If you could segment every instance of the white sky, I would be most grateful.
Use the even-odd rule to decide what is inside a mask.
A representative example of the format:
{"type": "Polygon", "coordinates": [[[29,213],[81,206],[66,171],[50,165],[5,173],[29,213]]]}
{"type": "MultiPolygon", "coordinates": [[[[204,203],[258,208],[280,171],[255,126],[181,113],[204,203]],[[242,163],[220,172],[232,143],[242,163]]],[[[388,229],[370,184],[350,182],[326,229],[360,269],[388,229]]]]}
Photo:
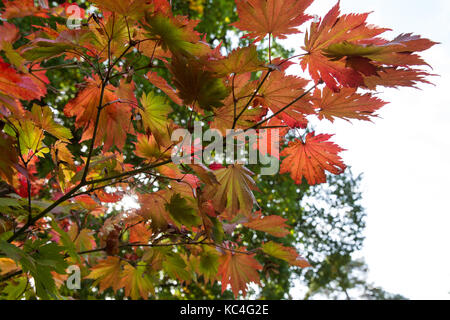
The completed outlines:
{"type": "MultiPolygon", "coordinates": [[[[392,38],[401,33],[411,32],[441,43],[423,54],[424,58],[440,76],[432,79],[436,86],[426,85],[420,86],[422,90],[407,88],[383,90],[380,97],[390,103],[379,112],[380,118],[371,122],[356,122],[352,124],[339,120],[333,125],[326,121],[315,124],[316,131],[322,133],[336,133],[332,140],[349,151],[341,153],[346,163],[352,167],[355,174],[363,172],[363,202],[368,214],[365,246],[362,252],[369,266],[369,280],[391,292],[398,293],[412,299],[450,299],[450,210],[447,201],[450,197],[448,184],[450,180],[450,136],[448,132],[450,121],[450,0],[341,0],[341,12],[373,12],[369,17],[369,23],[395,30],[387,35],[392,38]]],[[[308,12],[322,16],[335,4],[337,0],[316,0],[308,12]]],[[[292,36],[287,42],[289,46],[299,49],[302,44],[304,34],[292,36]]]]}

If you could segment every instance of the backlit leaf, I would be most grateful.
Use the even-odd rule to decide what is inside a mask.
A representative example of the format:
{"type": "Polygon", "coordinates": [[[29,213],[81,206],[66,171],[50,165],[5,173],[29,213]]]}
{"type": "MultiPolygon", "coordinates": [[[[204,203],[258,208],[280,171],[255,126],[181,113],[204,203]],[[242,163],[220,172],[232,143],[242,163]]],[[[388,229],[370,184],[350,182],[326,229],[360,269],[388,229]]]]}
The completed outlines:
{"type": "MultiPolygon", "coordinates": [[[[260,278],[257,270],[262,270],[262,266],[254,258],[255,254],[236,254],[228,252],[220,257],[219,262],[219,269],[218,274],[221,278],[222,286],[222,292],[224,292],[227,288],[229,284],[236,298],[240,292],[245,298],[248,284],[252,282],[258,284],[260,283],[260,278]]],[[[242,248],[238,248],[239,250],[243,250],[242,248]]]]}
{"type": "Polygon", "coordinates": [[[254,39],[258,41],[262,40],[268,33],[281,39],[285,39],[286,35],[298,33],[298,27],[312,17],[303,13],[311,4],[313,0],[236,0],[236,3],[239,16],[239,21],[233,24],[237,28],[251,32],[245,36],[254,39]]]}
{"type": "Polygon", "coordinates": [[[335,174],[340,174],[345,170],[346,166],[338,155],[338,153],[344,150],[332,142],[328,141],[331,135],[322,134],[316,135],[312,132],[306,136],[305,141],[298,139],[289,143],[289,146],[284,149],[280,155],[286,157],[282,162],[280,168],[280,173],[285,173],[289,172],[292,178],[298,184],[302,183],[302,178],[305,178],[309,185],[313,185],[326,182],[326,178],[325,171],[335,174]]]}

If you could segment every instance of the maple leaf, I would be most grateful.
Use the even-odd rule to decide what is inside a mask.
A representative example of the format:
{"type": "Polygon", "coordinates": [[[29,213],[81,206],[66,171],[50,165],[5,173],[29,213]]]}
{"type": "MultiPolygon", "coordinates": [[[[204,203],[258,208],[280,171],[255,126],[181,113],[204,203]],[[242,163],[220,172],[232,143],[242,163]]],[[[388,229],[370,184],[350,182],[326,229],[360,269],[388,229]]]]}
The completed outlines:
{"type": "Polygon", "coordinates": [[[48,18],[48,10],[40,7],[36,6],[34,0],[15,0],[11,1],[5,1],[3,2],[5,6],[5,10],[2,14],[2,19],[20,18],[28,16],[35,16],[37,17],[48,18]]]}
{"type": "Polygon", "coordinates": [[[187,270],[187,265],[185,260],[182,255],[176,253],[171,251],[162,249],[158,250],[164,254],[162,263],[163,269],[171,278],[177,279],[181,282],[185,282],[188,283],[192,278],[192,274],[191,276],[190,270],[187,270]]]}
{"type": "Polygon", "coordinates": [[[8,44],[13,44],[19,37],[19,29],[13,24],[7,23],[9,22],[4,22],[0,27],[0,50],[4,50],[4,46],[8,44]]]}
{"type": "Polygon", "coordinates": [[[378,86],[382,86],[390,88],[406,87],[410,87],[417,88],[417,84],[420,83],[433,84],[424,78],[431,75],[429,73],[422,70],[407,68],[398,68],[392,67],[390,68],[385,68],[376,75],[365,77],[364,82],[366,87],[371,90],[375,90],[378,86]]]}
{"type": "Polygon", "coordinates": [[[288,146],[279,155],[287,157],[281,162],[280,171],[281,174],[289,172],[295,183],[300,184],[304,176],[309,185],[313,185],[326,182],[325,170],[335,174],[340,174],[345,170],[346,166],[338,155],[338,153],[345,150],[328,140],[333,135],[323,134],[316,135],[312,132],[307,134],[305,141],[299,139],[290,142],[288,146]]]}
{"type": "MultiPolygon", "coordinates": [[[[229,251],[219,258],[219,265],[218,274],[221,278],[222,288],[222,294],[227,288],[228,284],[231,284],[231,289],[237,299],[240,291],[244,297],[246,296],[247,284],[251,282],[258,284],[260,283],[260,277],[257,270],[262,270],[262,267],[256,259],[254,259],[255,254],[233,253],[229,251]]],[[[240,251],[247,251],[242,248],[236,248],[240,251]]]]}
{"type": "Polygon", "coordinates": [[[93,249],[96,247],[96,243],[95,239],[93,235],[94,234],[93,230],[87,229],[82,229],[78,232],[78,226],[74,223],[67,232],[71,240],[73,241],[76,248],[78,252],[88,251],[93,249]]]}
{"type": "Polygon", "coordinates": [[[198,259],[198,269],[199,273],[203,275],[205,283],[211,282],[212,284],[215,279],[216,281],[219,265],[219,260],[220,256],[217,250],[206,246],[202,246],[202,251],[198,259]]]}
{"type": "Polygon", "coordinates": [[[137,156],[146,159],[150,162],[152,162],[170,157],[171,153],[167,148],[163,148],[161,151],[161,147],[156,140],[154,135],[150,135],[138,134],[137,137],[137,142],[135,143],[136,147],[135,152],[137,156]],[[162,152],[166,150],[166,152],[162,152]]]}
{"type": "Polygon", "coordinates": [[[6,95],[17,99],[26,100],[30,100],[39,99],[43,97],[46,93],[45,86],[38,85],[33,79],[26,74],[20,74],[18,73],[0,58],[0,92],[6,95]]]}
{"type": "MultiPolygon", "coordinates": [[[[400,67],[409,69],[412,66],[416,66],[429,65],[415,52],[420,52],[429,49],[438,43],[410,34],[402,34],[389,42],[383,39],[366,40],[361,43],[353,43],[345,42],[333,44],[324,49],[323,52],[327,57],[333,60],[339,60],[346,61],[346,65],[366,76],[376,76],[382,72],[385,68],[390,68],[391,74],[398,70],[393,68],[400,67]]],[[[390,81],[396,78],[393,74],[390,81]]],[[[365,78],[363,85],[367,87],[365,78]]],[[[403,76],[402,69],[398,69],[403,76]]],[[[400,83],[404,83],[401,78],[400,83]]],[[[425,75],[431,75],[426,72],[425,75]]]]}
{"type": "Polygon", "coordinates": [[[261,231],[265,232],[276,237],[283,237],[289,234],[289,229],[288,231],[289,226],[284,223],[288,220],[276,215],[262,216],[261,212],[258,212],[255,217],[251,217],[248,222],[243,223],[243,226],[254,230],[261,231]]]}
{"type": "Polygon", "coordinates": [[[152,231],[145,225],[146,224],[142,222],[140,223],[132,225],[129,229],[128,229],[130,233],[129,234],[129,242],[132,243],[142,243],[144,244],[148,242],[152,234],[152,231]]]}
{"type": "Polygon", "coordinates": [[[419,55],[412,53],[424,51],[437,44],[437,43],[413,34],[401,34],[393,40],[389,42],[383,39],[375,39],[372,44],[368,39],[369,44],[363,43],[352,43],[345,41],[341,43],[332,44],[323,50],[324,54],[331,59],[338,60],[346,57],[347,61],[356,57],[363,58],[367,58],[368,63],[372,62],[376,64],[380,64],[405,67],[412,65],[428,65],[419,55]]]}
{"type": "Polygon", "coordinates": [[[255,39],[258,41],[262,40],[267,34],[271,34],[275,37],[282,39],[287,39],[286,35],[299,33],[298,27],[312,17],[303,13],[311,4],[314,0],[236,0],[236,4],[239,17],[239,21],[232,25],[242,30],[251,32],[243,37],[255,39]]]}
{"type": "Polygon", "coordinates": [[[156,247],[147,250],[144,256],[144,260],[148,263],[148,267],[153,270],[158,271],[162,268],[167,275],[173,279],[177,279],[181,282],[188,283],[192,279],[191,270],[187,270],[187,264],[184,256],[173,251],[169,248],[161,247],[156,247]]]}
{"type": "Polygon", "coordinates": [[[13,184],[13,180],[15,171],[14,168],[18,162],[18,155],[15,146],[15,142],[12,137],[1,132],[0,133],[0,151],[2,155],[0,159],[0,178],[1,178],[11,184],[13,184]]]}
{"type": "MultiPolygon", "coordinates": [[[[95,147],[99,146],[101,142],[104,142],[103,150],[107,150],[114,145],[120,149],[124,146],[127,134],[132,132],[131,119],[132,115],[131,108],[128,104],[121,104],[114,101],[120,101],[116,93],[116,88],[108,84],[105,88],[101,107],[107,105],[102,110],[100,115],[95,147]]],[[[95,76],[94,79],[86,79],[86,84],[82,90],[78,92],[77,96],[66,104],[64,111],[65,115],[69,117],[76,117],[75,128],[84,128],[84,130],[81,141],[92,139],[95,123],[96,116],[99,108],[101,92],[99,76],[95,76]]]]}
{"type": "MultiPolygon", "coordinates": [[[[234,83],[234,95],[237,100],[236,105],[236,112],[234,105],[234,98],[232,92],[223,102],[223,106],[214,110],[214,117],[209,126],[214,129],[218,129],[224,136],[227,134],[227,130],[233,127],[235,115],[239,115],[247,104],[249,98],[256,88],[256,83],[251,81],[251,73],[244,73],[236,76],[234,83]]],[[[247,108],[235,124],[235,129],[245,129],[254,125],[261,117],[265,111],[260,107],[256,107],[252,106],[251,108],[247,108]]]]}
{"type": "Polygon", "coordinates": [[[201,108],[207,110],[212,110],[223,105],[223,99],[227,96],[229,92],[222,79],[219,78],[211,72],[206,69],[203,64],[188,58],[178,56],[173,58],[170,67],[171,72],[173,76],[173,82],[179,91],[179,95],[185,105],[197,104],[201,108]]]}
{"type": "Polygon", "coordinates": [[[181,99],[179,97],[175,89],[170,86],[165,79],[161,77],[155,72],[149,72],[147,75],[147,79],[155,86],[165,93],[170,99],[178,105],[181,106],[183,103],[181,99]]]}
{"type": "Polygon", "coordinates": [[[98,199],[100,202],[111,203],[115,203],[121,200],[122,198],[123,193],[119,191],[111,193],[108,192],[103,189],[102,189],[94,191],[94,194],[98,199]]]}
{"type": "Polygon", "coordinates": [[[252,149],[258,149],[262,156],[269,155],[278,159],[279,159],[280,155],[280,147],[286,135],[290,130],[289,126],[282,120],[277,117],[273,117],[266,123],[267,129],[258,129],[258,139],[257,143],[253,144],[252,149]]]}
{"type": "Polygon", "coordinates": [[[252,178],[253,173],[245,167],[239,164],[235,164],[222,169],[216,170],[215,173],[219,186],[207,186],[205,190],[205,197],[212,200],[215,209],[219,212],[226,210],[233,216],[240,212],[241,214],[248,215],[250,214],[256,201],[256,200],[251,190],[257,190],[256,184],[252,178]]]}
{"type": "Polygon", "coordinates": [[[169,213],[166,209],[166,205],[170,199],[170,192],[167,190],[162,190],[153,193],[145,194],[139,194],[138,199],[141,207],[136,213],[144,218],[151,220],[151,228],[156,231],[159,230],[165,230],[168,225],[168,221],[172,221],[171,220],[169,213]]]}
{"type": "Polygon", "coordinates": [[[101,9],[117,13],[121,15],[130,17],[134,19],[138,19],[144,16],[146,11],[150,9],[150,5],[147,4],[148,0],[123,0],[119,1],[113,0],[92,0],[93,3],[97,5],[101,9]]]}
{"type": "Polygon", "coordinates": [[[201,44],[198,44],[199,38],[199,34],[194,29],[198,22],[192,21],[187,21],[162,15],[158,13],[158,14],[152,16],[148,15],[146,16],[145,21],[140,21],[145,30],[149,32],[146,35],[147,38],[157,38],[163,49],[167,51],[168,50],[175,54],[197,55],[198,54],[205,50],[205,46],[201,44]]]}
{"type": "Polygon", "coordinates": [[[69,52],[72,51],[76,51],[80,50],[80,47],[88,45],[93,48],[98,44],[98,40],[95,36],[95,32],[90,32],[86,29],[69,30],[62,30],[59,32],[55,30],[47,28],[45,28],[26,45],[21,48],[21,55],[29,61],[42,61],[65,54],[67,59],[79,56],[69,52]],[[94,41],[94,46],[89,44],[94,41]]]}
{"type": "Polygon", "coordinates": [[[94,284],[99,284],[99,289],[101,293],[110,287],[117,291],[121,286],[121,280],[122,262],[119,257],[114,257],[110,256],[103,260],[99,261],[96,265],[91,268],[91,272],[89,274],[86,278],[96,280],[94,284]]]}
{"type": "Polygon", "coordinates": [[[145,270],[145,263],[141,262],[135,267],[128,263],[124,266],[123,272],[121,273],[120,286],[125,288],[125,295],[130,297],[135,300],[140,298],[148,299],[149,293],[154,293],[154,288],[150,278],[146,275],[145,270]]]}
{"type": "Polygon", "coordinates": [[[336,43],[346,42],[354,42],[371,39],[388,30],[390,30],[367,25],[366,20],[369,13],[344,15],[340,16],[339,1],[327,14],[321,21],[312,23],[305,37],[305,44],[303,48],[307,53],[301,59],[301,66],[304,71],[308,68],[310,74],[313,79],[317,83],[321,80],[325,82],[329,88],[335,91],[339,91],[339,85],[346,87],[356,87],[364,85],[363,75],[359,72],[347,66],[345,61],[341,60],[334,61],[328,57],[321,51],[336,43]]]}
{"type": "MultiPolygon", "coordinates": [[[[0,275],[5,275],[13,271],[19,270],[18,269],[18,267],[15,261],[11,259],[7,258],[0,258],[0,275]]],[[[0,225],[0,229],[1,231],[1,227],[0,225]]]]}
{"type": "Polygon", "coordinates": [[[63,141],[68,142],[73,137],[71,131],[63,126],[56,123],[53,118],[53,113],[49,107],[41,107],[35,104],[34,104],[31,111],[31,117],[34,122],[36,126],[49,133],[55,137],[63,141]]]}
{"type": "Polygon", "coordinates": [[[261,248],[263,252],[269,255],[274,257],[288,262],[289,264],[303,268],[311,266],[308,261],[299,255],[296,250],[292,247],[286,247],[281,244],[271,241],[263,244],[261,248]]]}
{"type": "MultiPolygon", "coordinates": [[[[129,36],[128,29],[132,34],[134,29],[129,27],[130,22],[124,16],[117,17],[115,15],[111,15],[101,20],[101,25],[91,25],[89,30],[82,29],[78,30],[75,30],[75,35],[87,31],[86,35],[88,38],[84,39],[82,36],[80,39],[84,47],[90,49],[88,54],[93,55],[97,60],[100,55],[101,60],[106,60],[112,57],[118,57],[123,54],[126,47],[129,46],[129,36]]],[[[69,38],[70,43],[75,42],[69,38]]]]}
{"type": "Polygon", "coordinates": [[[168,134],[168,121],[167,117],[169,113],[171,113],[172,109],[167,103],[165,98],[157,95],[150,91],[147,95],[145,92],[141,98],[141,103],[143,108],[138,110],[142,118],[144,126],[150,130],[158,143],[165,146],[170,144],[170,138],[168,134]]]}
{"type": "Polygon", "coordinates": [[[259,59],[256,47],[252,45],[248,47],[240,48],[233,50],[228,56],[223,59],[209,62],[209,68],[220,76],[225,76],[231,74],[238,74],[242,73],[259,71],[264,69],[264,62],[259,59]]]}
{"type": "Polygon", "coordinates": [[[35,154],[40,157],[44,157],[44,154],[50,151],[48,147],[43,144],[44,135],[44,131],[38,127],[33,120],[28,118],[24,118],[19,121],[15,119],[11,119],[10,123],[12,126],[12,131],[18,140],[18,145],[20,145],[20,151],[23,156],[27,156],[27,160],[31,160],[35,154]]]}
{"type": "Polygon", "coordinates": [[[350,119],[354,119],[370,121],[370,117],[377,116],[373,114],[387,103],[369,94],[358,94],[354,88],[342,88],[339,93],[334,92],[326,86],[323,90],[316,90],[312,101],[314,106],[317,110],[319,119],[325,118],[333,122],[335,118],[341,118],[350,121],[350,119]]]}
{"type": "Polygon", "coordinates": [[[181,195],[177,193],[172,196],[170,200],[166,205],[166,209],[170,214],[174,221],[178,222],[178,223],[187,227],[197,226],[201,224],[201,220],[194,207],[190,205],[188,201],[180,196],[181,195]]]}
{"type": "Polygon", "coordinates": [[[302,95],[304,97],[295,103],[277,116],[282,119],[291,127],[300,127],[305,128],[307,124],[306,115],[315,113],[311,105],[310,100],[310,96],[306,92],[305,88],[309,81],[298,77],[285,75],[283,71],[273,71],[268,77],[260,89],[257,101],[265,107],[270,109],[273,113],[279,112],[283,108],[302,95]]]}

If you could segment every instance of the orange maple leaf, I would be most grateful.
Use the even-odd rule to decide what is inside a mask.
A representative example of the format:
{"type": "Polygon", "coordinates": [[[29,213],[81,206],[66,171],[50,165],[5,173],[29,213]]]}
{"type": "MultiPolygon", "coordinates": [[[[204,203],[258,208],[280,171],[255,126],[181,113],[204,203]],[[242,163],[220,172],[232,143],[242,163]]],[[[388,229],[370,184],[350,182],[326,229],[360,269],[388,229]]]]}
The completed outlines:
{"type": "Polygon", "coordinates": [[[236,0],[236,4],[240,20],[232,25],[242,30],[251,32],[243,37],[255,39],[258,41],[262,40],[267,34],[271,34],[276,38],[285,39],[287,34],[292,34],[299,33],[298,27],[312,17],[303,13],[311,4],[314,0],[236,0]]]}
{"type": "MultiPolygon", "coordinates": [[[[222,289],[222,293],[226,290],[229,284],[231,285],[231,289],[236,298],[241,290],[244,297],[247,290],[247,284],[251,282],[258,284],[260,283],[260,278],[257,270],[262,270],[262,267],[257,260],[254,259],[255,254],[233,253],[228,251],[228,252],[219,258],[219,264],[218,275],[221,276],[222,289]]],[[[239,251],[246,251],[242,248],[238,248],[239,251]]]]}
{"type": "Polygon", "coordinates": [[[101,293],[111,286],[115,291],[120,288],[122,267],[122,262],[119,257],[114,257],[110,256],[100,262],[92,268],[90,274],[85,278],[90,279],[94,279],[100,285],[99,289],[101,293]]]}
{"type": "MultiPolygon", "coordinates": [[[[223,135],[227,135],[227,129],[232,128],[234,122],[235,116],[241,113],[256,88],[256,82],[251,80],[251,73],[244,73],[236,76],[234,80],[230,80],[234,85],[234,97],[232,92],[224,101],[224,105],[221,107],[214,110],[214,117],[209,126],[214,129],[218,129],[223,135]],[[237,98],[236,107],[236,112],[234,108],[234,98],[237,98]]],[[[250,108],[247,108],[235,124],[235,129],[245,129],[250,127],[257,123],[257,121],[266,112],[260,107],[254,107],[250,108]]]]}
{"type": "Polygon", "coordinates": [[[298,184],[302,183],[302,178],[305,177],[309,185],[313,185],[326,182],[325,170],[335,174],[342,174],[346,167],[342,160],[337,154],[344,150],[337,145],[327,140],[333,135],[325,134],[320,134],[316,136],[313,131],[306,136],[305,142],[300,139],[290,142],[288,147],[283,150],[280,155],[286,157],[281,164],[280,169],[281,174],[289,172],[292,178],[298,184]]]}
{"type": "Polygon", "coordinates": [[[408,68],[400,68],[392,67],[390,68],[385,68],[376,75],[371,76],[364,78],[365,86],[371,90],[375,90],[378,86],[382,86],[392,88],[405,87],[409,87],[418,88],[415,86],[419,83],[433,84],[424,78],[428,76],[434,76],[423,70],[408,68]]]}
{"type": "MultiPolygon", "coordinates": [[[[269,76],[260,89],[257,101],[274,113],[278,112],[296,99],[303,95],[306,91],[304,88],[308,85],[309,81],[295,76],[287,75],[280,71],[274,71],[269,76]]],[[[309,114],[313,114],[314,110],[310,102],[310,97],[308,93],[304,97],[279,114],[278,117],[286,122],[291,127],[300,127],[305,128],[308,122],[305,116],[309,114]]]]}
{"type": "MultiPolygon", "coordinates": [[[[95,147],[99,146],[101,142],[104,142],[103,150],[106,151],[114,145],[120,149],[124,146],[127,134],[133,132],[133,127],[131,123],[132,114],[131,105],[127,103],[119,103],[119,98],[116,87],[109,85],[105,89],[102,104],[103,109],[99,118],[97,135],[95,143],[95,147]]],[[[92,139],[98,108],[100,103],[101,89],[101,83],[97,75],[92,79],[87,79],[85,87],[79,92],[77,96],[67,104],[64,110],[65,115],[71,117],[75,116],[76,120],[75,124],[76,128],[85,128],[81,141],[92,139]]]]}
{"type": "MultiPolygon", "coordinates": [[[[398,71],[403,75],[402,68],[410,69],[413,66],[418,66],[429,65],[416,53],[427,50],[438,43],[410,33],[400,35],[393,40],[389,41],[379,38],[363,40],[356,42],[351,42],[346,41],[332,44],[323,50],[323,54],[333,61],[344,61],[347,66],[362,74],[366,77],[371,76],[378,76],[385,68],[400,68],[398,69],[390,69],[391,73],[398,71]]],[[[413,70],[413,74],[423,72],[419,70],[413,70]]],[[[364,79],[364,86],[367,87],[366,79],[364,79]]]]}
{"type": "Polygon", "coordinates": [[[314,94],[314,98],[312,99],[314,106],[317,110],[319,119],[325,118],[333,122],[335,118],[341,118],[349,121],[349,119],[354,119],[370,121],[370,117],[377,117],[373,113],[382,107],[387,103],[367,93],[368,94],[358,94],[354,88],[344,88],[338,93],[334,92],[326,86],[323,90],[316,90],[314,94]]]}
{"type": "Polygon", "coordinates": [[[322,79],[332,90],[339,91],[339,85],[346,87],[357,87],[364,84],[363,74],[347,66],[345,59],[337,60],[333,60],[324,55],[322,51],[332,44],[346,41],[351,42],[366,40],[371,39],[388,30],[390,30],[367,25],[366,20],[370,13],[344,15],[340,16],[339,1],[321,21],[312,23],[310,28],[305,37],[305,46],[302,48],[308,53],[301,58],[301,65],[304,71],[307,67],[311,76],[317,83],[322,79]]]}
{"type": "Polygon", "coordinates": [[[170,99],[178,105],[181,106],[183,105],[183,101],[181,99],[178,95],[177,91],[169,85],[165,79],[160,76],[155,72],[149,72],[147,75],[148,80],[155,86],[165,93],[170,99]]]}
{"type": "Polygon", "coordinates": [[[257,212],[255,217],[251,219],[247,222],[243,223],[243,227],[244,226],[251,229],[265,232],[276,237],[283,237],[289,234],[289,229],[288,231],[289,226],[285,223],[287,220],[278,215],[262,216],[261,212],[257,212]]]}

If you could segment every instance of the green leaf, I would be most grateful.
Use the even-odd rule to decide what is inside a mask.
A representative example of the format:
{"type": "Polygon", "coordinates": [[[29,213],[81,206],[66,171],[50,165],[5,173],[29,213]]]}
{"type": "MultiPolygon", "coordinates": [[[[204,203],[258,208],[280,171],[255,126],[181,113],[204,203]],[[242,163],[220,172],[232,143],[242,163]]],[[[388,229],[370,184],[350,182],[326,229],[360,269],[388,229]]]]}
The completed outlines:
{"type": "Polygon", "coordinates": [[[29,269],[36,270],[35,267],[36,267],[35,262],[32,257],[25,252],[25,251],[6,241],[2,240],[0,240],[0,252],[4,253],[6,256],[21,264],[22,266],[26,266],[28,270],[29,269]]]}
{"type": "Polygon", "coordinates": [[[52,218],[50,222],[50,223],[53,229],[60,235],[62,243],[63,243],[64,247],[71,258],[73,258],[75,261],[80,262],[80,261],[75,245],[71,240],[68,234],[63,230],[59,227],[54,218],[52,215],[48,215],[52,218]]]}
{"type": "Polygon", "coordinates": [[[34,104],[32,108],[32,117],[35,124],[42,129],[57,138],[63,141],[68,142],[73,138],[71,131],[63,126],[56,123],[53,118],[53,113],[49,107],[41,107],[35,104],[34,104]]]}
{"type": "Polygon", "coordinates": [[[43,60],[58,56],[69,50],[73,49],[73,45],[55,42],[54,40],[41,39],[43,40],[34,43],[34,47],[30,48],[23,52],[23,57],[29,61],[43,60]]]}
{"type": "Polygon", "coordinates": [[[65,274],[65,271],[68,266],[64,258],[64,254],[62,254],[63,248],[59,246],[55,243],[51,243],[43,245],[37,241],[33,244],[36,252],[32,255],[36,262],[36,270],[29,270],[35,280],[36,292],[38,296],[44,299],[48,299],[52,298],[56,299],[59,295],[51,272],[54,271],[60,274],[65,274]]]}
{"type": "Polygon", "coordinates": [[[164,138],[168,136],[167,126],[168,122],[168,116],[172,111],[171,107],[168,105],[167,100],[163,97],[150,92],[151,93],[145,94],[145,92],[141,98],[141,103],[144,109],[138,109],[145,127],[149,128],[154,136],[157,142],[164,145],[168,141],[164,141],[164,138]]]}
{"type": "Polygon", "coordinates": [[[160,251],[164,254],[164,259],[162,264],[163,268],[167,273],[169,277],[178,279],[181,281],[190,281],[191,277],[190,273],[186,269],[187,265],[181,256],[176,253],[172,252],[168,250],[161,249],[160,251]]]}
{"type": "Polygon", "coordinates": [[[0,198],[0,207],[21,207],[21,204],[20,204],[18,199],[10,198],[0,198]]]}
{"type": "Polygon", "coordinates": [[[155,37],[160,39],[163,50],[169,50],[174,53],[187,53],[194,54],[198,53],[201,48],[197,45],[190,42],[191,34],[187,29],[176,26],[170,18],[161,15],[157,15],[150,18],[146,17],[146,23],[144,23],[144,27],[149,33],[149,38],[155,37]]]}
{"type": "Polygon", "coordinates": [[[197,214],[195,209],[189,205],[186,199],[181,197],[179,193],[173,195],[170,201],[166,206],[167,211],[169,212],[171,216],[174,220],[182,225],[189,227],[193,226],[197,226],[201,224],[201,218],[197,214]]]}
{"type": "Polygon", "coordinates": [[[217,218],[210,217],[209,219],[211,220],[213,224],[212,231],[212,237],[215,243],[222,243],[224,238],[224,234],[223,225],[217,218]]]}
{"type": "Polygon", "coordinates": [[[223,106],[223,100],[229,95],[229,90],[225,85],[223,81],[211,72],[206,70],[207,62],[204,64],[197,60],[189,59],[185,57],[177,56],[172,59],[172,63],[170,67],[173,77],[173,83],[179,91],[179,95],[180,97],[186,105],[197,104],[203,109],[212,111],[215,106],[215,108],[223,106]]]}
{"type": "Polygon", "coordinates": [[[303,267],[301,268],[309,267],[310,265],[307,260],[300,256],[297,252],[293,247],[286,247],[279,243],[274,242],[270,241],[263,244],[262,247],[262,251],[267,254],[271,256],[285,261],[294,266],[303,267]]]}
{"type": "Polygon", "coordinates": [[[199,269],[200,273],[204,274],[205,279],[214,279],[217,274],[219,265],[219,254],[217,250],[204,246],[204,250],[201,254],[200,256],[199,269]]]}
{"type": "Polygon", "coordinates": [[[20,277],[20,278],[8,281],[6,287],[2,290],[0,298],[0,300],[4,299],[5,300],[17,300],[21,298],[26,288],[28,281],[29,280],[25,277],[20,277]]]}

